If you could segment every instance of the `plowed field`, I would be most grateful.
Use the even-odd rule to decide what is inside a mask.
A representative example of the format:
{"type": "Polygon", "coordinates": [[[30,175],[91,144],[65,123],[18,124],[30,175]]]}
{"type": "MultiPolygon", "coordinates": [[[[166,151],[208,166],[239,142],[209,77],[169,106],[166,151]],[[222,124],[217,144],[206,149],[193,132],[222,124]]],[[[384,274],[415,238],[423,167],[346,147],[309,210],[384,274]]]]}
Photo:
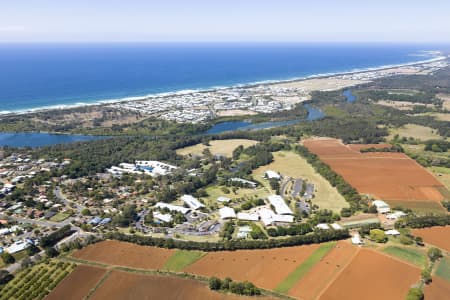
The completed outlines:
{"type": "MultiPolygon", "coordinates": [[[[438,191],[444,186],[433,175],[409,157],[402,153],[383,153],[385,152],[360,153],[358,149],[374,147],[375,145],[344,145],[341,141],[334,139],[322,139],[306,139],[303,144],[312,152],[319,156],[321,160],[330,166],[334,171],[343,176],[345,180],[363,194],[370,194],[384,200],[422,202],[432,201],[438,203],[444,199],[443,195],[438,191]]],[[[383,148],[388,145],[382,144],[375,147],[379,148],[383,148]]]]}
{"type": "Polygon", "coordinates": [[[262,288],[269,289],[273,289],[297,267],[302,262],[317,249],[320,245],[315,245],[281,248],[262,250],[244,250],[215,252],[209,253],[205,256],[184,270],[189,273],[197,274],[209,277],[214,276],[221,278],[229,277],[238,281],[249,281],[262,288]]]}
{"type": "Polygon", "coordinates": [[[95,287],[105,273],[105,269],[89,266],[84,265],[80,265],[67,277],[47,296],[46,300],[58,300],[62,299],[69,300],[73,300],[84,299],[88,294],[91,289],[95,287]]]}
{"type": "Polygon", "coordinates": [[[338,300],[342,299],[351,300],[358,300],[362,299],[369,300],[379,300],[377,299],[391,300],[404,299],[410,287],[420,279],[420,270],[409,265],[370,250],[362,249],[352,261],[342,272],[338,277],[321,296],[320,299],[327,300],[338,300]]]}
{"type": "Polygon", "coordinates": [[[342,241],[337,244],[330,253],[314,266],[312,270],[305,275],[289,292],[289,295],[306,300],[312,299],[316,299],[320,293],[346,266],[351,260],[359,249],[358,247],[354,246],[347,242],[342,241]]]}
{"type": "Polygon", "coordinates": [[[132,268],[147,269],[159,269],[163,267],[166,261],[174,252],[176,251],[162,248],[142,246],[130,243],[109,240],[94,244],[75,252],[72,257],[84,260],[93,261],[105,264],[130,267],[132,268]]]}
{"type": "Polygon", "coordinates": [[[450,226],[437,226],[433,227],[420,229],[413,229],[412,231],[413,235],[422,237],[425,242],[446,250],[450,252],[450,226]]]}

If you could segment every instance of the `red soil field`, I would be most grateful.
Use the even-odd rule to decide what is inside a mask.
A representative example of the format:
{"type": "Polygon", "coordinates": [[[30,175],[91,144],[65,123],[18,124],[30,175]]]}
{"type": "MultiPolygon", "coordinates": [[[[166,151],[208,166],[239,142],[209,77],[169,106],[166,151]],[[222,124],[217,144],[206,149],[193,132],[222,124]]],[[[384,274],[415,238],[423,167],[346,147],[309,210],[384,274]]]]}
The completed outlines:
{"type": "Polygon", "coordinates": [[[94,244],[75,252],[72,256],[79,259],[98,262],[106,264],[143,269],[158,269],[162,268],[167,260],[175,251],[167,249],[154,247],[142,246],[130,243],[109,240],[94,244]]]}
{"type": "Polygon", "coordinates": [[[450,282],[447,281],[438,277],[433,276],[435,277],[432,278],[432,283],[428,285],[425,285],[424,291],[425,297],[425,299],[430,300],[437,300],[448,299],[450,296],[450,282]]]}
{"type": "MultiPolygon", "coordinates": [[[[123,300],[148,299],[181,300],[190,299],[194,300],[203,299],[220,300],[218,299],[243,300],[254,299],[249,297],[242,297],[211,291],[207,285],[201,282],[189,279],[184,279],[176,277],[146,275],[117,271],[113,271],[103,284],[99,287],[90,299],[95,300],[123,300]]],[[[266,298],[257,298],[260,299],[268,299],[266,298]]]]}
{"type": "Polygon", "coordinates": [[[357,255],[338,277],[325,291],[319,298],[323,300],[338,300],[342,299],[351,300],[358,300],[362,299],[367,300],[392,300],[404,299],[410,287],[420,279],[420,270],[384,255],[371,250],[361,249],[357,255]]]}
{"type": "Polygon", "coordinates": [[[422,237],[425,242],[436,246],[450,252],[450,226],[437,226],[433,227],[420,229],[413,229],[412,232],[413,235],[422,237]]]}
{"type": "Polygon", "coordinates": [[[209,253],[205,256],[193,264],[187,267],[184,271],[209,277],[214,276],[221,278],[229,277],[234,280],[241,281],[247,280],[262,288],[269,289],[273,289],[285,278],[315,250],[320,246],[317,244],[315,245],[281,248],[258,250],[244,250],[215,252],[209,253]]]}
{"type": "MultiPolygon", "coordinates": [[[[321,160],[327,164],[336,172],[345,178],[344,179],[361,193],[374,195],[374,196],[387,201],[391,200],[406,201],[430,201],[439,202],[444,199],[443,195],[439,192],[438,188],[442,188],[443,184],[438,181],[434,176],[425,169],[403,153],[361,153],[357,150],[364,148],[371,147],[375,145],[344,145],[341,141],[334,139],[322,139],[306,139],[303,144],[312,152],[319,156],[321,160]]],[[[384,147],[388,144],[382,144],[377,147],[384,147]]]]}
{"type": "Polygon", "coordinates": [[[307,273],[289,292],[291,296],[305,300],[316,299],[323,289],[325,289],[330,282],[341,272],[354,257],[360,248],[352,245],[349,243],[341,240],[323,259],[314,266],[312,270],[307,273]]]}
{"type": "Polygon", "coordinates": [[[100,280],[105,273],[105,269],[90,266],[80,265],[68,276],[61,282],[58,285],[46,298],[46,300],[58,300],[62,299],[69,300],[75,300],[84,299],[87,295],[91,289],[93,289],[100,280]]]}

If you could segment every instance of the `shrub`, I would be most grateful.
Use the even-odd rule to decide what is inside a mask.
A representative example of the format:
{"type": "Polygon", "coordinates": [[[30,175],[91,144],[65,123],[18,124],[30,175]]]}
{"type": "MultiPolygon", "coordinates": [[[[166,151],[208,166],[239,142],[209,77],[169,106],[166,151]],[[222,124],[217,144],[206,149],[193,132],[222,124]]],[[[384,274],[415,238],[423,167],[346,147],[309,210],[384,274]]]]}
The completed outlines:
{"type": "Polygon", "coordinates": [[[374,229],[370,230],[370,238],[376,242],[379,243],[384,243],[387,241],[387,237],[383,230],[379,229],[374,229]]]}
{"type": "Polygon", "coordinates": [[[411,288],[408,293],[406,297],[406,300],[422,300],[424,299],[424,295],[422,290],[419,288],[411,288]]]}
{"type": "Polygon", "coordinates": [[[434,247],[429,249],[427,254],[431,261],[435,261],[442,257],[442,253],[440,249],[434,247]]]}
{"type": "Polygon", "coordinates": [[[221,288],[221,280],[216,277],[211,277],[209,280],[209,288],[212,290],[220,290],[221,288]]]}

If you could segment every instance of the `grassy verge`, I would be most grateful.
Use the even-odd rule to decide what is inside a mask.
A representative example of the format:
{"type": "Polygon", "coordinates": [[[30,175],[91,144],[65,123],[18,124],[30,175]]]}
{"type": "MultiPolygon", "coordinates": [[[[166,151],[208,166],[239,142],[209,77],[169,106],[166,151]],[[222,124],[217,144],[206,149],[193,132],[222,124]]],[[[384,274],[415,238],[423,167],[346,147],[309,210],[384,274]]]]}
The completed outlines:
{"type": "Polygon", "coordinates": [[[281,293],[287,293],[301,278],[313,268],[315,264],[319,262],[329,251],[335,247],[336,242],[329,242],[331,243],[326,243],[322,245],[315,251],[302,263],[291,273],[275,288],[275,291],[281,293]]]}
{"type": "Polygon", "coordinates": [[[71,213],[63,213],[61,212],[59,213],[54,216],[50,218],[50,221],[55,222],[61,222],[65,220],[66,219],[71,216],[71,213]]]}
{"type": "Polygon", "coordinates": [[[205,255],[205,253],[200,251],[177,250],[166,262],[163,268],[163,269],[167,270],[176,271],[176,272],[181,271],[185,268],[193,263],[205,255]]]}
{"type": "Polygon", "coordinates": [[[383,252],[398,258],[409,262],[419,267],[424,268],[427,264],[427,260],[425,254],[415,249],[396,246],[388,246],[381,250],[383,251],[383,252]]]}
{"type": "Polygon", "coordinates": [[[444,257],[439,264],[436,270],[435,274],[440,277],[449,281],[450,281],[450,257],[444,257]]]}

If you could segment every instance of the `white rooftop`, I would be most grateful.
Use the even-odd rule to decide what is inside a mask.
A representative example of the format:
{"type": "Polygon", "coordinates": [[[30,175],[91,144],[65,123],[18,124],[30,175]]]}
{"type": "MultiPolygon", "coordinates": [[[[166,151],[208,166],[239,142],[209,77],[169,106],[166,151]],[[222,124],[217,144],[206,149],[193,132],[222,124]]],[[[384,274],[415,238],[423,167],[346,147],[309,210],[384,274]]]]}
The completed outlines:
{"type": "Polygon", "coordinates": [[[282,197],[278,195],[269,195],[268,198],[269,202],[273,205],[277,214],[286,215],[293,215],[293,214],[292,210],[288,207],[286,203],[282,197]]]}
{"type": "Polygon", "coordinates": [[[183,207],[169,204],[161,202],[159,202],[154,206],[157,208],[166,208],[170,210],[171,211],[175,211],[180,212],[183,214],[189,213],[190,209],[183,207]]]}
{"type": "Polygon", "coordinates": [[[390,235],[395,236],[400,235],[400,232],[398,230],[392,229],[390,230],[385,231],[386,236],[387,235],[390,235]]]}
{"type": "Polygon", "coordinates": [[[317,228],[321,229],[326,230],[330,229],[330,226],[329,225],[324,223],[319,223],[321,224],[317,224],[316,227],[317,228]]]}
{"type": "Polygon", "coordinates": [[[205,207],[205,205],[204,205],[200,202],[194,197],[190,195],[183,195],[181,198],[182,201],[186,204],[192,209],[196,210],[200,208],[205,207]]]}
{"type": "Polygon", "coordinates": [[[259,215],[255,213],[248,213],[241,212],[237,213],[237,219],[241,220],[250,221],[258,221],[259,219],[259,215]]]}
{"type": "Polygon", "coordinates": [[[220,218],[223,219],[225,219],[236,218],[236,214],[233,208],[228,207],[224,207],[220,209],[219,210],[220,218]]]}
{"type": "Polygon", "coordinates": [[[221,196],[217,198],[217,201],[220,202],[225,203],[231,201],[231,199],[225,196],[221,196]]]}
{"type": "Polygon", "coordinates": [[[340,230],[344,228],[340,225],[336,223],[332,223],[334,224],[331,224],[331,227],[336,230],[340,230]]]}
{"type": "Polygon", "coordinates": [[[153,217],[157,219],[166,223],[168,223],[172,221],[172,216],[169,214],[163,214],[159,212],[153,212],[153,217]]]}
{"type": "Polygon", "coordinates": [[[267,177],[269,179],[279,179],[282,177],[276,172],[271,170],[267,170],[265,173],[265,177],[267,177]]]}

